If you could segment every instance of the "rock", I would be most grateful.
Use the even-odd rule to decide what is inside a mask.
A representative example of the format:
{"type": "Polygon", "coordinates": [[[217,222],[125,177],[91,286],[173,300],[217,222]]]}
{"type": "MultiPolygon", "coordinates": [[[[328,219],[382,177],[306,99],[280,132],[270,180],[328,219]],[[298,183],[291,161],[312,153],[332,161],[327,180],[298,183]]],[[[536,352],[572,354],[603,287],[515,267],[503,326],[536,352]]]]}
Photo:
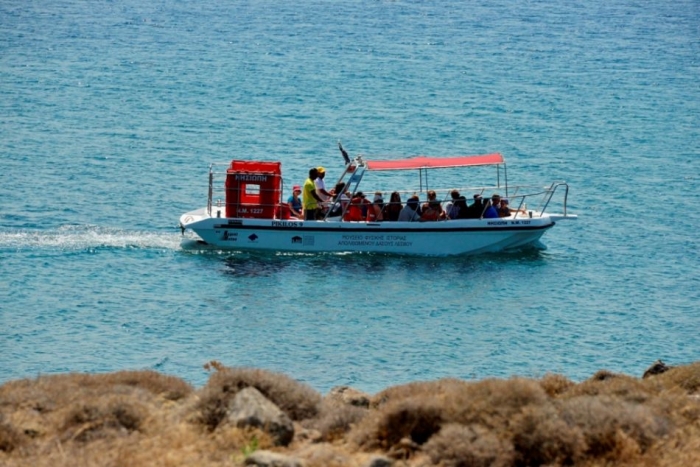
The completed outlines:
{"type": "Polygon", "coordinates": [[[673,368],[672,366],[667,366],[662,360],[658,360],[652,364],[644,373],[642,379],[646,378],[653,375],[661,374],[673,368]]]}
{"type": "Polygon", "coordinates": [[[269,451],[261,450],[263,451],[257,451],[248,456],[244,461],[244,465],[250,466],[267,467],[302,467],[302,463],[298,459],[269,451]]]}
{"type": "Polygon", "coordinates": [[[365,467],[391,467],[394,461],[386,457],[377,455],[371,458],[367,463],[365,467]]]}
{"type": "Polygon", "coordinates": [[[359,407],[368,408],[370,401],[370,396],[362,392],[347,386],[338,386],[331,389],[327,397],[329,400],[359,407]]]}
{"type": "Polygon", "coordinates": [[[276,445],[287,446],[294,437],[294,428],[291,419],[274,404],[253,387],[248,387],[237,393],[229,405],[227,419],[229,423],[240,428],[255,427],[262,429],[272,437],[276,445]]]}

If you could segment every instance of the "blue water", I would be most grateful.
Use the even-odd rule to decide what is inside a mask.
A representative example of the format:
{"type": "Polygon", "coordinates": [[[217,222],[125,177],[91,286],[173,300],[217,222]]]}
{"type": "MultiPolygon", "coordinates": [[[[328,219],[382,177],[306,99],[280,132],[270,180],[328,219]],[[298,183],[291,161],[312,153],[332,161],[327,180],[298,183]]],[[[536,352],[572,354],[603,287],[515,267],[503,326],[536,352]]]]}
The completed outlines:
{"type": "Polygon", "coordinates": [[[640,2],[630,0],[548,1],[325,1],[273,2],[94,1],[0,2],[0,382],[51,373],[154,369],[203,385],[209,377],[201,365],[210,360],[280,371],[323,391],[344,383],[372,393],[394,384],[452,376],[466,379],[517,375],[537,377],[553,371],[579,381],[602,369],[639,375],[658,357],[673,365],[700,358],[700,255],[698,250],[700,159],[700,6],[696,0],[640,2]],[[502,152],[508,161],[510,182],[547,184],[558,179],[570,183],[569,208],[580,220],[561,223],[542,237],[548,250],[445,259],[365,255],[262,255],[182,250],[176,224],[181,213],[205,205],[208,163],[240,158],[281,160],[287,181],[301,183],[309,166],[325,165],[331,180],[343,167],[336,141],[352,152],[389,158],[420,154],[447,155],[502,152]]]}

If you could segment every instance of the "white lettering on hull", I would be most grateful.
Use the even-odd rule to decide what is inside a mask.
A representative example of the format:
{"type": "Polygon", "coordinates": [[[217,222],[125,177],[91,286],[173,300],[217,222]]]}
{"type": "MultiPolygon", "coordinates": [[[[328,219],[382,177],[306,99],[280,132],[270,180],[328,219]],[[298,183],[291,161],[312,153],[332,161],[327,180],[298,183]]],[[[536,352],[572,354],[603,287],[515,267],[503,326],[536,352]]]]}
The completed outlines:
{"type": "Polygon", "coordinates": [[[365,246],[388,247],[411,247],[414,242],[406,241],[406,235],[342,235],[340,240],[338,241],[338,245],[343,246],[365,246]]]}

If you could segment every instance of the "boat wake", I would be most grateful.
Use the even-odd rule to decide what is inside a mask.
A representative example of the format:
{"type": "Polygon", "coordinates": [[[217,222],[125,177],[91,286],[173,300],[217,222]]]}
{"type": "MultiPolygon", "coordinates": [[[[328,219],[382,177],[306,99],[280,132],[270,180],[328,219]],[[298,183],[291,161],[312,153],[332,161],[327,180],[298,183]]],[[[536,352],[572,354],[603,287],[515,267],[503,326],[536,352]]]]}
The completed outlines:
{"type": "Polygon", "coordinates": [[[55,229],[45,230],[17,229],[0,230],[0,249],[28,250],[33,249],[56,249],[64,251],[74,251],[100,249],[162,249],[175,250],[180,248],[181,233],[174,231],[137,231],[103,227],[91,225],[65,225],[55,229]]]}

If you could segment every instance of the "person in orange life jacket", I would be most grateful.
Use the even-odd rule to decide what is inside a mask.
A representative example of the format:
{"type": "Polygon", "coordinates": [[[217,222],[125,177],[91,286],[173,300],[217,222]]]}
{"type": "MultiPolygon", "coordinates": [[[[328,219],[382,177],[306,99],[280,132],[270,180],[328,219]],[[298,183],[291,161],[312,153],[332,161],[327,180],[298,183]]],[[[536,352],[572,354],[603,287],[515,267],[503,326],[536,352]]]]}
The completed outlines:
{"type": "Polygon", "coordinates": [[[384,206],[383,200],[382,193],[378,191],[379,192],[375,192],[374,200],[370,206],[368,206],[367,219],[368,222],[378,222],[383,221],[383,214],[382,214],[384,206]]]}
{"type": "Polygon", "coordinates": [[[343,218],[344,221],[361,221],[365,218],[362,213],[362,208],[366,201],[363,192],[359,191],[352,198],[349,205],[343,218]]]}
{"type": "Polygon", "coordinates": [[[437,200],[437,195],[435,191],[430,189],[427,193],[428,201],[422,204],[420,214],[422,214],[422,211],[428,209],[429,205],[430,202],[433,201],[437,200]]]}
{"type": "Polygon", "coordinates": [[[429,201],[421,214],[420,221],[436,221],[445,219],[445,214],[442,208],[440,202],[436,199],[434,199],[429,201]]]}

